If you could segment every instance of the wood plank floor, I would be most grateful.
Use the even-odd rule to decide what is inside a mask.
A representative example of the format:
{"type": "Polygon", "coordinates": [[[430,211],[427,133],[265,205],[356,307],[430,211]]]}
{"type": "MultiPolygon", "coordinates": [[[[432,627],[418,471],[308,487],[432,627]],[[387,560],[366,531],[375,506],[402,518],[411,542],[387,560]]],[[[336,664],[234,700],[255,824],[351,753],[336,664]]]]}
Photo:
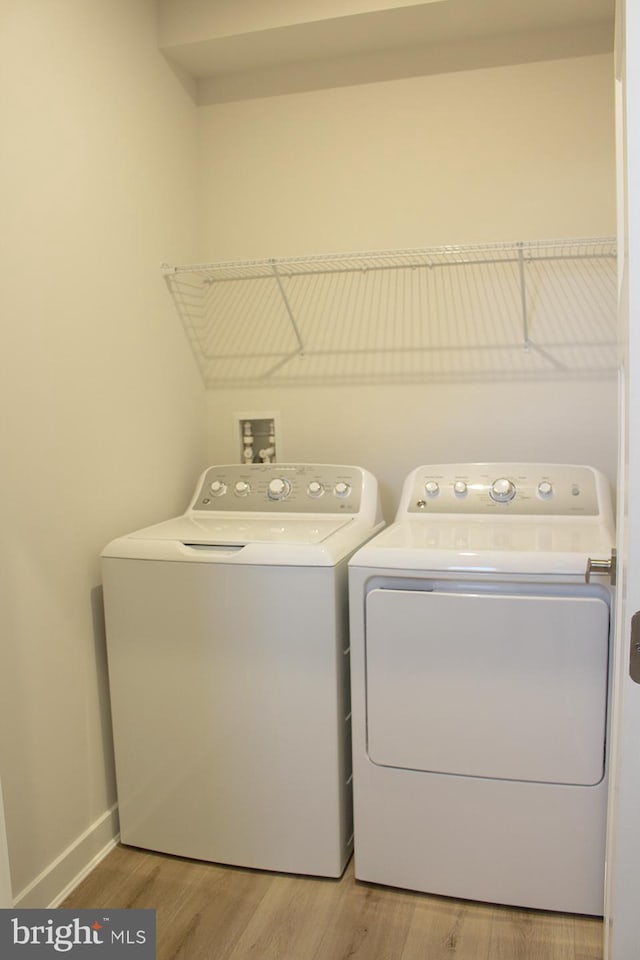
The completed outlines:
{"type": "Polygon", "coordinates": [[[602,922],[598,919],[468,902],[386,888],[354,880],[352,863],[341,880],[326,880],[267,873],[186,860],[120,846],[114,849],[61,905],[65,908],[155,908],[157,912],[157,960],[602,960],[602,922]]]}

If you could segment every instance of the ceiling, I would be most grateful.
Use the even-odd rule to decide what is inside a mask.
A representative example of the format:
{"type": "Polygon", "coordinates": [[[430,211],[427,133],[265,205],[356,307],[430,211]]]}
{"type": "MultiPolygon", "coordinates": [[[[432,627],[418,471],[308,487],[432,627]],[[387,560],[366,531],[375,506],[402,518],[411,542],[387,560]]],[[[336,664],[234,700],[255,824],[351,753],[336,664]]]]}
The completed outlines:
{"type": "Polygon", "coordinates": [[[199,102],[207,103],[455,70],[607,52],[613,49],[615,0],[422,0],[258,0],[159,0],[159,34],[161,51],[192,85],[199,102]]]}

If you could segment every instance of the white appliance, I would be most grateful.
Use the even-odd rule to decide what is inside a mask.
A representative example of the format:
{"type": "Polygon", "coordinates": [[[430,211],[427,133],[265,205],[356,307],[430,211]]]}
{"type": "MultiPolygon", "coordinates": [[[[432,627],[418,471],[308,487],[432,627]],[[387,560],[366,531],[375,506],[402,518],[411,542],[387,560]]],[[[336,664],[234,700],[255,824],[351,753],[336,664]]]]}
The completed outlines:
{"type": "Polygon", "coordinates": [[[352,821],[348,654],[347,562],[350,555],[382,526],[376,479],[356,466],[279,464],[213,466],[203,473],[186,514],[110,542],[102,555],[110,685],[121,834],[124,843],[186,857],[270,870],[339,877],[352,850],[352,821]]]}
{"type": "Polygon", "coordinates": [[[422,465],[406,478],[396,521],[361,548],[350,561],[351,648],[356,877],[363,880],[461,898],[588,914],[602,914],[607,782],[606,740],[612,591],[606,574],[615,541],[609,487],[601,474],[586,466],[497,463],[422,465]]]}

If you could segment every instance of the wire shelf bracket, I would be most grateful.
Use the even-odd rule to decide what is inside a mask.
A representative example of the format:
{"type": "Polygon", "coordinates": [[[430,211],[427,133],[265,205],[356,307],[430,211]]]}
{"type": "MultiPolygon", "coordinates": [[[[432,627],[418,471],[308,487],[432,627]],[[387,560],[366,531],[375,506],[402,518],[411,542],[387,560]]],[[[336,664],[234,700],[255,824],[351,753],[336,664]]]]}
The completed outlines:
{"type": "Polygon", "coordinates": [[[298,344],[298,351],[300,355],[304,355],[304,350],[302,338],[285,291],[282,282],[280,275],[278,271],[277,261],[274,259],[272,262],[272,268],[278,287],[281,296],[288,316],[298,344]]]}

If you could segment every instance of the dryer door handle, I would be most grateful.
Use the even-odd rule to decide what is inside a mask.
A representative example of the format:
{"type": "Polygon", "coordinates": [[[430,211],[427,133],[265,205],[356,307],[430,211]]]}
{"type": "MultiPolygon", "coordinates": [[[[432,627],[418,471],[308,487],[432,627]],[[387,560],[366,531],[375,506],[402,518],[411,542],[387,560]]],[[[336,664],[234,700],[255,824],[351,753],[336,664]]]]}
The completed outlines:
{"type": "Polygon", "coordinates": [[[640,612],[635,612],[631,619],[631,638],[630,643],[629,674],[631,679],[636,683],[640,684],[640,612]]]}
{"type": "Polygon", "coordinates": [[[616,585],[616,551],[613,547],[610,559],[605,560],[588,558],[585,574],[585,581],[589,583],[593,574],[602,574],[609,577],[612,585],[616,585]]]}

